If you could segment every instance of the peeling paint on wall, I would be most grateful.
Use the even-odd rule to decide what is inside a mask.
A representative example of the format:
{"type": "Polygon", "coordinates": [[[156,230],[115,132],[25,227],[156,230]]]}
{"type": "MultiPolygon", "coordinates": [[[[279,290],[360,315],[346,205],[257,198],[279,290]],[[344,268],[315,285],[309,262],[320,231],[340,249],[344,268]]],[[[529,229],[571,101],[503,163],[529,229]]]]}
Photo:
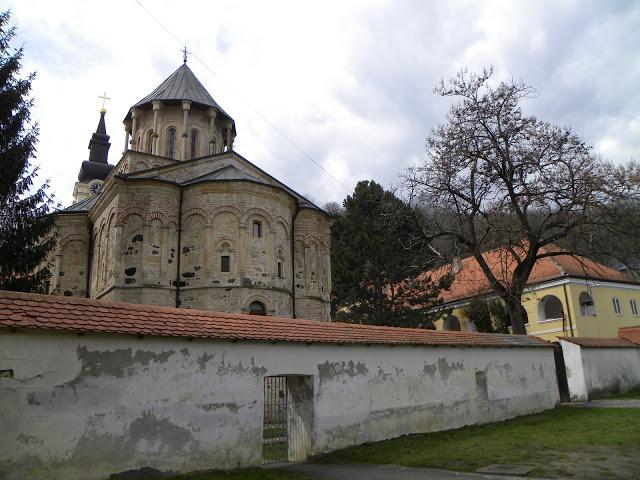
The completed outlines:
{"type": "Polygon", "coordinates": [[[365,364],[361,362],[356,363],[352,360],[345,362],[346,361],[338,362],[331,362],[327,361],[317,366],[320,383],[339,377],[354,377],[358,375],[367,375],[368,370],[365,364]]]}
{"type": "Polygon", "coordinates": [[[437,362],[437,368],[443,381],[448,381],[452,373],[452,372],[462,370],[463,368],[463,361],[449,363],[446,358],[439,358],[437,362]]]}
{"type": "Polygon", "coordinates": [[[150,362],[161,363],[165,363],[175,352],[171,350],[159,353],[149,351],[137,350],[134,354],[131,348],[125,349],[118,349],[111,351],[90,351],[84,346],[77,347],[77,357],[82,363],[81,371],[75,378],[66,384],[72,387],[77,385],[83,381],[85,377],[98,377],[102,375],[110,375],[119,378],[132,375],[136,365],[148,366],[150,362]]]}
{"type": "Polygon", "coordinates": [[[150,455],[179,455],[193,452],[198,450],[200,444],[187,429],[173,423],[167,418],[158,418],[153,412],[146,412],[132,421],[128,427],[122,434],[102,433],[92,427],[91,422],[88,422],[88,428],[78,440],[72,454],[72,460],[85,464],[93,462],[99,463],[106,458],[123,463],[130,459],[141,450],[150,455]]]}

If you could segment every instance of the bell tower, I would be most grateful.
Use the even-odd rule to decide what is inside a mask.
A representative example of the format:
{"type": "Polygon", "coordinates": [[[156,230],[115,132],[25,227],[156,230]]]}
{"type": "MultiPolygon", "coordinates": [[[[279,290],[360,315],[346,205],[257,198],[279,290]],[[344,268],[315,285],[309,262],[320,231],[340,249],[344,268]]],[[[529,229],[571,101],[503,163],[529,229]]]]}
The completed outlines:
{"type": "MultiPolygon", "coordinates": [[[[83,161],[78,176],[78,180],[74,187],[74,204],[91,197],[97,193],[100,187],[113,168],[113,165],[108,164],[108,152],[110,147],[109,136],[106,132],[105,117],[106,110],[103,102],[103,107],[100,111],[100,119],[95,133],[93,133],[88,146],[90,152],[88,161],[83,161]]],[[[109,98],[104,94],[103,101],[109,98]]]]}

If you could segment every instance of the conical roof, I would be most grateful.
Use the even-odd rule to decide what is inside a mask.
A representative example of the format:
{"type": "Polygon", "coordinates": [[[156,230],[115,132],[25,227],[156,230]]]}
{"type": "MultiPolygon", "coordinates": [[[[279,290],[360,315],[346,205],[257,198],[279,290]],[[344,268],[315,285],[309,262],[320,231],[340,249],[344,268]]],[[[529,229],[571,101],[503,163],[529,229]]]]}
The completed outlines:
{"type": "Polygon", "coordinates": [[[156,100],[167,102],[188,100],[199,105],[216,109],[231,120],[233,120],[217,103],[208,92],[185,62],[175,71],[154,90],[148,95],[136,103],[132,108],[140,108],[150,104],[156,100]]]}

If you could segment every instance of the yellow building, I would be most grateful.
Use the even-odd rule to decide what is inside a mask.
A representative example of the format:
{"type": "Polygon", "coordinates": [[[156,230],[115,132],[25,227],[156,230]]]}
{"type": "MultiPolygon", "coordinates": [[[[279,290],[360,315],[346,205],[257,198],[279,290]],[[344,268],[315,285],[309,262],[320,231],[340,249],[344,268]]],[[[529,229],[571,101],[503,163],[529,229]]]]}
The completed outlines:
{"type": "MultiPolygon", "coordinates": [[[[528,315],[527,332],[547,340],[555,340],[561,336],[604,337],[617,337],[619,327],[640,326],[640,284],[620,272],[586,258],[578,256],[561,255],[539,259],[529,278],[528,285],[522,300],[528,315]]],[[[443,307],[453,308],[451,314],[435,322],[437,329],[474,331],[477,327],[467,318],[466,309],[472,299],[479,296],[485,299],[495,298],[484,275],[475,259],[471,257],[433,272],[436,276],[448,272],[454,273],[455,279],[450,289],[442,294],[444,302],[443,307]]],[[[506,285],[516,263],[494,250],[483,256],[498,279],[506,285]]]]}

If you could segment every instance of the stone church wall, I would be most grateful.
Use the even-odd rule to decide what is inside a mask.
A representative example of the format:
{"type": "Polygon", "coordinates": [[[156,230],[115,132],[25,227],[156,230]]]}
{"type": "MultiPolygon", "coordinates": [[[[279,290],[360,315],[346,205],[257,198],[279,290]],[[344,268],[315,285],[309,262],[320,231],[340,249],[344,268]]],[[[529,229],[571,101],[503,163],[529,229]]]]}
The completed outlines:
{"type": "Polygon", "coordinates": [[[323,319],[330,319],[330,292],[331,288],[330,267],[330,224],[324,215],[312,209],[302,209],[296,218],[295,227],[295,280],[296,302],[296,316],[300,318],[323,319]]]}
{"type": "Polygon", "coordinates": [[[344,447],[416,433],[450,429],[480,423],[492,422],[553,408],[559,400],[552,348],[515,346],[507,348],[428,346],[351,345],[237,342],[196,339],[96,334],[84,335],[23,331],[15,333],[0,330],[0,369],[13,371],[13,376],[0,376],[0,478],[101,480],[116,472],[148,466],[164,471],[182,472],[203,469],[247,467],[261,465],[264,401],[264,378],[276,375],[287,375],[292,385],[303,378],[308,386],[306,454],[316,454],[344,447]]]}
{"type": "MultiPolygon", "coordinates": [[[[296,317],[329,320],[330,263],[329,254],[329,224],[321,213],[308,209],[301,210],[296,221],[296,265],[293,273],[291,250],[291,222],[295,209],[295,200],[282,190],[246,182],[221,182],[196,184],[183,189],[180,246],[178,246],[179,186],[142,179],[134,181],[119,181],[118,187],[107,191],[90,214],[93,222],[91,273],[91,298],[175,307],[177,281],[180,287],[180,305],[184,307],[225,311],[247,311],[251,302],[258,301],[264,304],[269,315],[292,316],[292,275],[296,275],[296,317]],[[222,257],[229,257],[229,272],[222,271],[222,257]],[[180,264],[180,274],[177,280],[178,260],[180,264]]],[[[79,243],[68,261],[74,263],[70,278],[79,278],[88,261],[82,261],[82,247],[79,243]]],[[[84,296],[84,289],[78,282],[72,287],[67,287],[72,294],[84,296]]],[[[70,232],[78,230],[79,220],[66,227],[70,232]]]]}
{"type": "Polygon", "coordinates": [[[52,268],[52,276],[50,282],[49,292],[53,294],[68,296],[85,297],[87,276],[88,256],[89,223],[85,214],[68,214],[66,215],[58,215],[55,220],[55,225],[57,236],[57,245],[51,257],[48,261],[52,268]]]}

